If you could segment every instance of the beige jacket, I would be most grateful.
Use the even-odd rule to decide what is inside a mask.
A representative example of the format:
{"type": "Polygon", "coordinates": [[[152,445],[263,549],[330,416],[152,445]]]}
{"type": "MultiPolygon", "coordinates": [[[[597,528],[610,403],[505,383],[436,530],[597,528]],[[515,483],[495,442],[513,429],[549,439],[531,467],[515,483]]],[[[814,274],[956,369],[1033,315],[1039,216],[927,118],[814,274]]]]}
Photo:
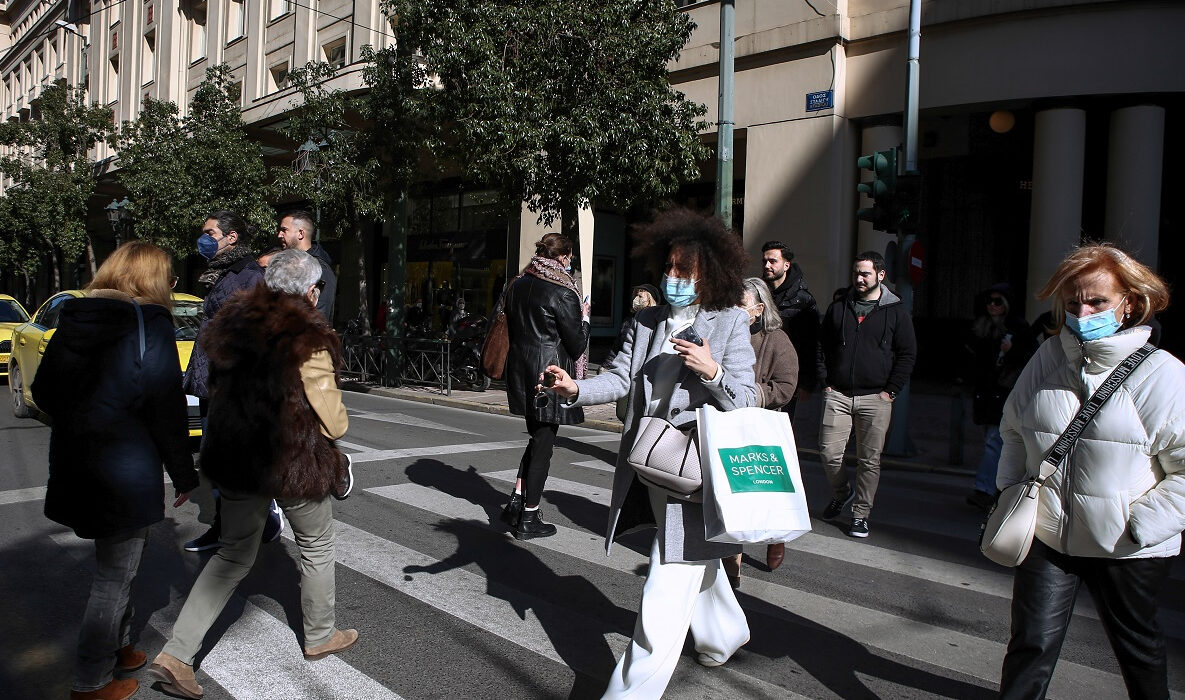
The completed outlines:
{"type": "Polygon", "coordinates": [[[336,383],[335,373],[329,352],[325,350],[314,352],[300,369],[304,392],[311,407],[321,421],[321,431],[326,437],[335,440],[344,435],[348,428],[348,416],[342,400],[342,394],[336,383]]]}

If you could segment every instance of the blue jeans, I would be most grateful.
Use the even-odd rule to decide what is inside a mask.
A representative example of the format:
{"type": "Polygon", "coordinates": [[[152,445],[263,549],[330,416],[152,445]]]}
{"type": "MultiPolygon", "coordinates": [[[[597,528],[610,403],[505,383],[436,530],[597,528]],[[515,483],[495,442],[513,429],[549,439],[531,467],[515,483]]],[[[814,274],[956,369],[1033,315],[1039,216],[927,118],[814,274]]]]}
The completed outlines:
{"type": "Polygon", "coordinates": [[[997,470],[1002,448],[1002,439],[998,424],[985,427],[985,437],[984,450],[979,465],[974,484],[974,489],[988,494],[995,495],[997,491],[996,482],[997,470]]]}
{"type": "Polygon", "coordinates": [[[85,692],[101,688],[112,681],[117,651],[130,643],[130,628],[134,610],[130,602],[131,585],[136,576],[146,544],[148,528],[142,528],[115,535],[95,539],[97,569],[94,576],[79,636],[75,680],[72,690],[85,692]]]}

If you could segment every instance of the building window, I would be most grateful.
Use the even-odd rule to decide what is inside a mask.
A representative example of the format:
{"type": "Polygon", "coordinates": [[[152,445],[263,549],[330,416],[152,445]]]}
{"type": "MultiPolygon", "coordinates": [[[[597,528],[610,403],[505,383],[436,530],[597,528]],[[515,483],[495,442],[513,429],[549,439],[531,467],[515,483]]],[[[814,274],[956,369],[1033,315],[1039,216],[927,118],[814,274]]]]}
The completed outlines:
{"type": "Polygon", "coordinates": [[[141,70],[141,84],[145,85],[154,81],[155,53],[155,30],[144,35],[141,70]]]}
{"type": "Polygon", "coordinates": [[[228,3],[227,32],[227,44],[245,35],[246,15],[246,8],[243,0],[232,0],[228,3]]]}
{"type": "Polygon", "coordinates": [[[323,50],[326,62],[336,68],[343,68],[346,62],[346,38],[342,37],[324,45],[323,50]]]}
{"type": "Polygon", "coordinates": [[[113,103],[118,99],[119,89],[119,56],[117,55],[110,58],[107,85],[107,103],[113,103]]]}
{"type": "Polygon", "coordinates": [[[154,20],[154,5],[151,3],[147,3],[145,10],[145,25],[151,25],[154,20]]]}
{"type": "Polygon", "coordinates": [[[120,21],[121,7],[123,0],[108,0],[107,7],[111,14],[110,19],[110,24],[113,25],[120,21]]]}
{"type": "Polygon", "coordinates": [[[110,42],[112,51],[118,51],[119,47],[119,34],[118,30],[113,30],[111,34],[111,40],[110,42]]]}
{"type": "Polygon", "coordinates": [[[269,70],[272,86],[271,92],[279,91],[284,89],[288,86],[289,68],[287,61],[273,66],[269,70]]]}
{"type": "Polygon", "coordinates": [[[292,4],[290,0],[270,0],[270,10],[269,19],[275,19],[292,12],[292,4]]]}
{"type": "Polygon", "coordinates": [[[233,102],[241,106],[242,100],[242,81],[231,84],[228,90],[228,95],[233,102]]]}
{"type": "Polygon", "coordinates": [[[186,9],[189,26],[189,59],[191,63],[198,61],[206,57],[207,29],[208,6],[205,0],[189,2],[186,9]]]}

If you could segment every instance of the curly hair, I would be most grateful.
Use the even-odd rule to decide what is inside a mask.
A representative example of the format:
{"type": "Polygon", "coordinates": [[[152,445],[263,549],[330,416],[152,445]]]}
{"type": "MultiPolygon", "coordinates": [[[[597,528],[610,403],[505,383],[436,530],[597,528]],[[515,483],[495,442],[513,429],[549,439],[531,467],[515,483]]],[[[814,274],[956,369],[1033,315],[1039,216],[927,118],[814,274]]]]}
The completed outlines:
{"type": "Polygon", "coordinates": [[[668,257],[673,248],[679,248],[696,262],[698,301],[704,310],[719,310],[740,305],[743,296],[742,279],[748,260],[739,235],[727,228],[718,217],[701,214],[686,208],[673,208],[662,212],[650,223],[637,226],[634,231],[635,244],[633,256],[642,260],[645,268],[656,280],[663,275],[668,257]]]}
{"type": "Polygon", "coordinates": [[[1170,296],[1168,286],[1155,272],[1112,244],[1087,242],[1069,254],[1037,294],[1038,299],[1051,299],[1054,326],[1059,330],[1065,321],[1065,301],[1063,294],[1064,289],[1080,276],[1100,271],[1110,272],[1117,279],[1121,291],[1128,295],[1133,305],[1132,321],[1123,323],[1125,328],[1143,324],[1155,313],[1168,307],[1170,296]]]}

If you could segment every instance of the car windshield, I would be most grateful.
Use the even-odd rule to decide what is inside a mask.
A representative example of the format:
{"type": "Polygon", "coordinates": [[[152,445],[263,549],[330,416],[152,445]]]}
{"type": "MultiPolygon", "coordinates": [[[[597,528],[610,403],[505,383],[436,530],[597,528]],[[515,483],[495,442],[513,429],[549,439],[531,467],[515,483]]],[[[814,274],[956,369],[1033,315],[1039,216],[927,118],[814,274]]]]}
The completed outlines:
{"type": "Polygon", "coordinates": [[[199,313],[202,307],[202,303],[193,301],[179,301],[174,301],[173,313],[176,325],[175,335],[177,340],[196,340],[199,326],[199,313]]]}
{"type": "Polygon", "coordinates": [[[23,310],[18,304],[10,300],[4,299],[0,301],[0,322],[11,322],[22,323],[28,321],[28,317],[23,310]]]}

